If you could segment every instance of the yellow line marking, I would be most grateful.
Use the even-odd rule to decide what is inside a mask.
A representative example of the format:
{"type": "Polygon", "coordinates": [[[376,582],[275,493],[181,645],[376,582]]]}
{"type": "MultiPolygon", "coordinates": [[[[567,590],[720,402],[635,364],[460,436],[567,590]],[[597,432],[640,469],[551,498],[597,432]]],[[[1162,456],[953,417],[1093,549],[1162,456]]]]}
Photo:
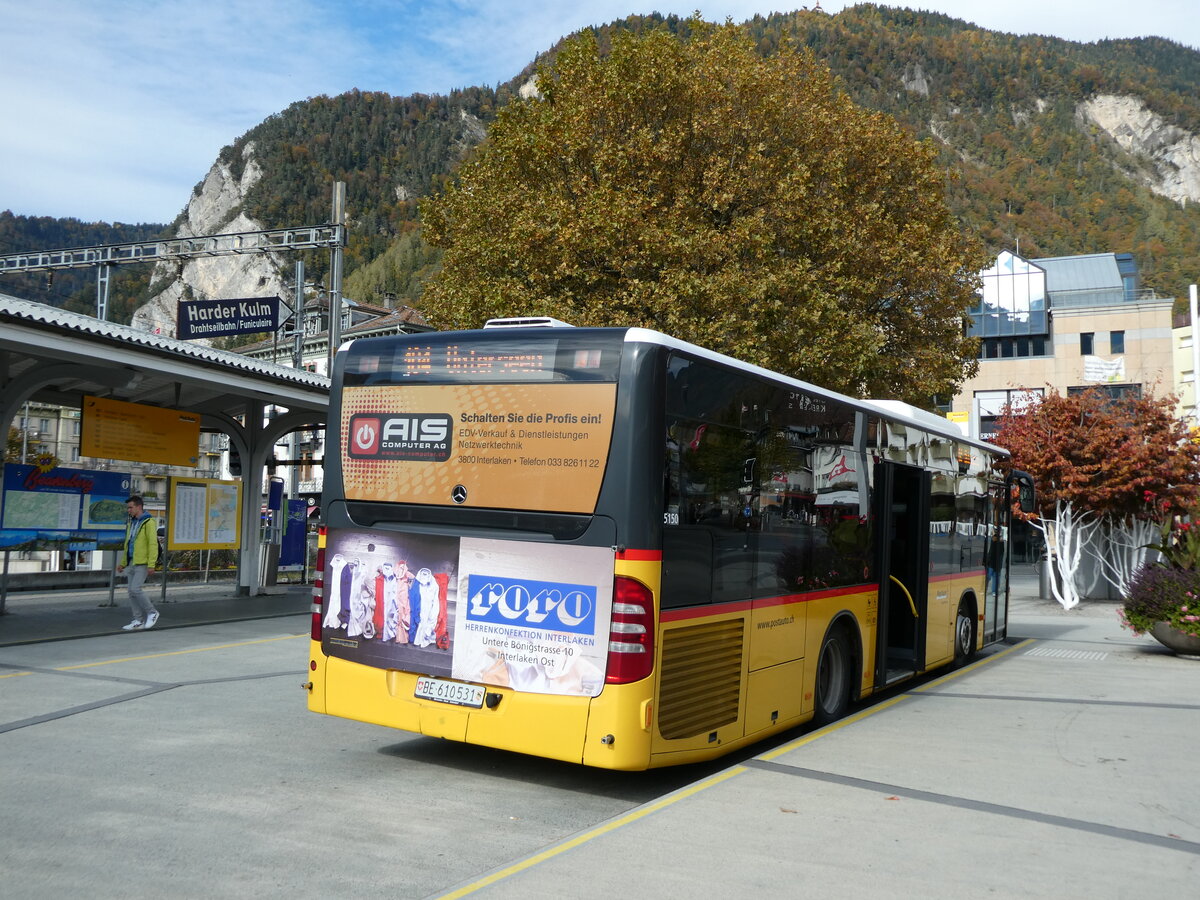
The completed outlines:
{"type": "Polygon", "coordinates": [[[453,900],[467,895],[534,866],[598,837],[631,823],[747,771],[745,766],[737,766],[681,790],[653,803],[545,850],[445,895],[441,895],[440,900],[453,900]]]}
{"type": "Polygon", "coordinates": [[[899,695],[876,704],[847,718],[841,719],[814,732],[804,736],[788,744],[756,757],[765,761],[774,759],[778,757],[849,725],[856,723],[869,716],[895,705],[903,700],[907,699],[907,695],[899,695]]]}
{"type": "Polygon", "coordinates": [[[939,677],[935,680],[913,689],[913,693],[925,692],[939,686],[943,683],[969,673],[982,666],[999,659],[1013,652],[1036,642],[1035,639],[1025,639],[1019,643],[977,661],[967,666],[939,677]]]}
{"type": "Polygon", "coordinates": [[[0,675],[0,679],[23,676],[30,675],[34,673],[27,671],[22,672],[16,672],[0,675]]]}
{"type": "Polygon", "coordinates": [[[209,651],[228,649],[302,638],[308,638],[309,634],[301,634],[246,641],[209,647],[196,648],[130,657],[121,658],[98,662],[61,667],[57,667],[55,671],[68,671],[128,662],[147,660],[209,651]]]}
{"type": "MultiPolygon", "coordinates": [[[[537,865],[565,852],[631,823],[709,788],[748,771],[747,767],[738,765],[649,805],[554,846],[451,892],[440,896],[436,900],[456,900],[537,865]]],[[[924,691],[960,676],[1033,643],[1035,639],[1029,639],[939,678],[908,693],[889,698],[853,715],[835,722],[784,746],[760,755],[756,759],[769,761],[807,744],[891,707],[911,697],[912,693],[924,691]]]]}

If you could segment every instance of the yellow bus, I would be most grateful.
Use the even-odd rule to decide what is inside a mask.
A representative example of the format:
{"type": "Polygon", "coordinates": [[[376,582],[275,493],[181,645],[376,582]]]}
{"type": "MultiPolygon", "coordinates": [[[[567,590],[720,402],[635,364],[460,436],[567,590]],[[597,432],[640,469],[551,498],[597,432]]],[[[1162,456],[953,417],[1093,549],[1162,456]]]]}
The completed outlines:
{"type": "Polygon", "coordinates": [[[638,770],[712,758],[810,720],[829,722],[875,691],[972,656],[982,645],[1005,638],[1008,579],[987,590],[985,565],[1006,542],[1012,485],[994,467],[1005,451],[968,438],[944,419],[901,404],[855,400],[642,328],[573,328],[551,319],[491,321],[485,329],[354,340],[338,353],[333,380],[322,508],[326,529],[312,616],[309,709],[435,737],[613,769],[638,770]]]}

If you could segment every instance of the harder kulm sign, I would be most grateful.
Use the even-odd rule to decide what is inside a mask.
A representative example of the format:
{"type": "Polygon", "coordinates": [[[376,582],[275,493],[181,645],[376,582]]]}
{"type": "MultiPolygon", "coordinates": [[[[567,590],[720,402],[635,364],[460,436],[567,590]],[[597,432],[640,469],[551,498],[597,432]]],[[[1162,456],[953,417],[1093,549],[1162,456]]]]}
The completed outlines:
{"type": "Polygon", "coordinates": [[[178,303],[176,337],[180,339],[211,338],[243,334],[251,334],[277,331],[292,311],[277,296],[256,298],[185,301],[178,303]]]}

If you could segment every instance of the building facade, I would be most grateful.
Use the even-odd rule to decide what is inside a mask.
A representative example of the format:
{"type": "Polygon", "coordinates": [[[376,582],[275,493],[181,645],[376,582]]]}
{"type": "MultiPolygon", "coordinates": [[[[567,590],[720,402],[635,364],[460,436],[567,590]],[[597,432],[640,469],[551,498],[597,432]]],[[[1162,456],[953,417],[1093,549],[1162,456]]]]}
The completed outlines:
{"type": "Polygon", "coordinates": [[[1128,393],[1159,396],[1177,392],[1177,371],[1172,338],[1172,300],[1142,289],[1133,256],[1111,253],[1027,260],[1004,250],[993,267],[981,273],[984,284],[977,303],[970,310],[970,332],[981,340],[978,374],[966,382],[951,404],[951,417],[970,422],[971,432],[987,439],[994,433],[995,423],[1006,403],[1017,405],[1051,390],[1067,394],[1098,387],[1116,396],[1128,393]]]}

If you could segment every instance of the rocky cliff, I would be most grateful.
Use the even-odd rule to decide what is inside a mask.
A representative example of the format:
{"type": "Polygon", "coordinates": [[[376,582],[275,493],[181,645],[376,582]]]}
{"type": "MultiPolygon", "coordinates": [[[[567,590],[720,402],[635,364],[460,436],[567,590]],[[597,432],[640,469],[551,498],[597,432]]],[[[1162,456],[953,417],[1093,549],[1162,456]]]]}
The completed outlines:
{"type": "Polygon", "coordinates": [[[1143,183],[1156,193],[1183,204],[1200,201],[1200,137],[1168,123],[1136,96],[1099,95],[1078,105],[1077,113],[1081,123],[1097,127],[1140,165],[1123,167],[1127,175],[1143,183]]]}
{"type": "MultiPolygon", "coordinates": [[[[134,313],[132,324],[136,327],[171,336],[175,335],[177,308],[179,301],[195,299],[236,299],[277,295],[286,299],[290,293],[281,276],[283,261],[274,254],[255,253],[157,264],[154,272],[151,299],[134,313]]],[[[228,164],[218,159],[192,197],[176,230],[178,238],[262,230],[265,226],[246,215],[242,208],[246,193],[263,175],[254,155],[255,146],[251,141],[243,149],[243,173],[238,179],[228,164]]]]}

